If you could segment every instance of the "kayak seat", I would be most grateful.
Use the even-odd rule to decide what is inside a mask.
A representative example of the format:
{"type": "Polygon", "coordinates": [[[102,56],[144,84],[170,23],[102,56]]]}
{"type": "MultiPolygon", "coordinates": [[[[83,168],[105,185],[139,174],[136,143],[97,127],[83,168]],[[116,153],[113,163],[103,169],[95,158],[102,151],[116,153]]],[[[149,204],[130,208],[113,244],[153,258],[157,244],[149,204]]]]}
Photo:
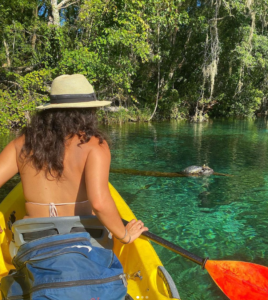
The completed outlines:
{"type": "Polygon", "coordinates": [[[38,239],[52,235],[73,233],[76,232],[88,232],[91,237],[91,245],[108,249],[113,249],[113,241],[110,233],[102,223],[98,219],[96,216],[73,216],[71,217],[58,217],[36,218],[31,218],[19,220],[12,224],[12,229],[13,239],[10,245],[10,253],[12,258],[16,255],[18,248],[22,245],[28,242],[33,240],[38,239]]]}

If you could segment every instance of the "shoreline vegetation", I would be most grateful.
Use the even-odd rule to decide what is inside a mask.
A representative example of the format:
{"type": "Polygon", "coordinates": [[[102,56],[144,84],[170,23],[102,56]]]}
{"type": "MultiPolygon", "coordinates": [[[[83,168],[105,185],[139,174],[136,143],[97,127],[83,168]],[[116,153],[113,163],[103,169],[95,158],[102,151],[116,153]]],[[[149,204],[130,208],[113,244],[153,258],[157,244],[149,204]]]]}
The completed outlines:
{"type": "Polygon", "coordinates": [[[0,133],[18,129],[27,123],[36,106],[49,100],[49,90],[52,80],[59,75],[79,73],[85,75],[94,87],[98,98],[113,101],[111,110],[98,110],[98,117],[103,123],[147,122],[153,120],[186,119],[196,122],[203,122],[216,117],[254,117],[258,115],[267,115],[268,85],[268,6],[266,1],[215,0],[211,1],[175,0],[170,1],[160,0],[123,0],[2,0],[0,4],[1,23],[0,52],[0,133]]]}

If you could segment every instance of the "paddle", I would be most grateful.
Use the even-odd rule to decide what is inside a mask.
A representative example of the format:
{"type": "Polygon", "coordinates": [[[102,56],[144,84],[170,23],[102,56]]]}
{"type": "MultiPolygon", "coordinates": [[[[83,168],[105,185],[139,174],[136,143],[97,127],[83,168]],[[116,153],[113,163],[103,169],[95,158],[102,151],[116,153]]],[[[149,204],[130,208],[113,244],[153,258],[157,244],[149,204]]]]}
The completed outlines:
{"type": "MultiPolygon", "coordinates": [[[[208,257],[203,259],[172,243],[148,231],[141,234],[156,243],[202,266],[203,269],[206,269],[212,278],[229,299],[234,300],[268,300],[268,268],[263,266],[251,263],[235,261],[221,261],[209,260],[208,257]]],[[[123,220],[125,225],[129,222],[123,220]]]]}

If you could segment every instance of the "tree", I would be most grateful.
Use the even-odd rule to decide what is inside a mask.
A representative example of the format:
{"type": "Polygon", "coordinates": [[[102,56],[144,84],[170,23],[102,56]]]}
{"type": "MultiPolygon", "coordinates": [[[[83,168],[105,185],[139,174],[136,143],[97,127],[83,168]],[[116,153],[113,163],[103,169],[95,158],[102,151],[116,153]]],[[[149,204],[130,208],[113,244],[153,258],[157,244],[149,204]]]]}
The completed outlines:
{"type": "Polygon", "coordinates": [[[78,3],[78,0],[63,0],[59,3],[58,4],[58,0],[49,0],[51,1],[52,13],[52,24],[53,24],[58,27],[60,26],[60,11],[67,8],[68,7],[74,4],[78,3]]]}
{"type": "MultiPolygon", "coordinates": [[[[263,0],[232,1],[222,0],[145,0],[108,0],[2,0],[0,7],[0,45],[0,82],[2,107],[6,113],[2,128],[21,126],[27,121],[27,115],[33,110],[36,104],[48,100],[48,89],[52,79],[61,74],[82,73],[92,82],[99,98],[111,99],[114,105],[125,107],[129,113],[114,115],[123,120],[145,120],[177,118],[187,118],[197,122],[206,120],[211,116],[253,116],[257,113],[267,113],[268,72],[267,1],[263,0]],[[14,122],[11,115],[15,111],[18,117],[14,122]],[[13,109],[8,108],[13,105],[13,109]]],[[[103,117],[107,119],[107,115],[102,113],[103,117]]]]}

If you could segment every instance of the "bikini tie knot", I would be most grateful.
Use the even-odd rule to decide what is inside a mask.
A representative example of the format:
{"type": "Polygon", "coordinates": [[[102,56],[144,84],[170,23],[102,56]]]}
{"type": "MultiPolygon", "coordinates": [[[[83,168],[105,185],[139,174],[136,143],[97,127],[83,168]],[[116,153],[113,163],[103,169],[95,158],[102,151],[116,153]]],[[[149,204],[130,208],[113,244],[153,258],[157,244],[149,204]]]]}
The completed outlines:
{"type": "Polygon", "coordinates": [[[58,216],[58,212],[56,206],[52,201],[50,204],[49,202],[49,213],[50,217],[56,217],[58,216]]]}

